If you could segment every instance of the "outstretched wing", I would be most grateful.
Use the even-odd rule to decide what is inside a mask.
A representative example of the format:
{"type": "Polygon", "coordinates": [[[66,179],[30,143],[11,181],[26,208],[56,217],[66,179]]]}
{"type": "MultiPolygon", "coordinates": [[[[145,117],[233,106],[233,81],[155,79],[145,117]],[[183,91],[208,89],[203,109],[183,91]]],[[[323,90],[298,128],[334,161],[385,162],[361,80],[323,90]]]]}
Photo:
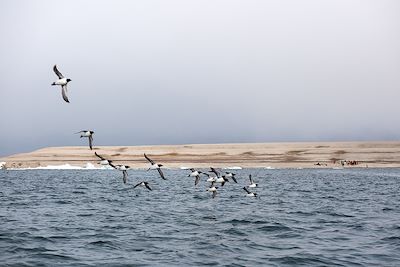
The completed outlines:
{"type": "Polygon", "coordinates": [[[113,165],[110,161],[109,165],[115,169],[117,169],[115,165],[113,165]]]}
{"type": "Polygon", "coordinates": [[[166,179],[161,169],[159,168],[157,168],[158,171],[162,179],[166,180],[166,179]]]}
{"type": "Polygon", "coordinates": [[[232,179],[235,183],[238,183],[235,177],[234,176],[231,177],[232,179]]]}
{"type": "Polygon", "coordinates": [[[253,184],[252,175],[250,173],[249,177],[250,183],[253,184]]]}
{"type": "Polygon", "coordinates": [[[133,187],[134,188],[135,188],[141,185],[142,182],[140,182],[133,187]]]}
{"type": "Polygon", "coordinates": [[[217,171],[212,167],[210,167],[211,171],[212,172],[216,174],[217,176],[218,178],[219,176],[219,172],[217,171]]]}
{"type": "Polygon", "coordinates": [[[152,190],[147,182],[146,184],[145,182],[145,186],[148,190],[152,191],[152,190]]]}
{"type": "Polygon", "coordinates": [[[245,187],[242,188],[249,194],[252,193],[245,187]]]}
{"type": "Polygon", "coordinates": [[[198,184],[200,180],[200,176],[198,175],[197,174],[195,181],[195,186],[198,184]]]}
{"type": "Polygon", "coordinates": [[[62,73],[58,71],[60,70],[58,70],[56,65],[54,65],[53,70],[60,80],[61,79],[65,77],[61,74],[62,73]]]}
{"type": "Polygon", "coordinates": [[[97,154],[97,152],[95,152],[95,155],[102,160],[107,160],[105,158],[97,154]]]}
{"type": "Polygon", "coordinates": [[[67,85],[62,85],[62,90],[61,88],[62,92],[62,96],[65,102],[70,103],[67,96],[67,85]]]}
{"type": "Polygon", "coordinates": [[[127,182],[127,178],[128,174],[127,171],[124,170],[123,173],[123,181],[125,185],[127,182]]]}
{"type": "Polygon", "coordinates": [[[217,191],[213,191],[212,198],[216,198],[215,197],[217,193],[217,191]]]}
{"type": "Polygon", "coordinates": [[[152,164],[154,164],[154,161],[152,160],[144,153],[144,157],[152,164]]]}
{"type": "Polygon", "coordinates": [[[209,174],[204,172],[205,173],[202,172],[201,174],[207,175],[205,176],[210,177],[210,175],[209,174]]]}
{"type": "Polygon", "coordinates": [[[90,135],[88,139],[89,139],[89,145],[91,151],[92,149],[92,147],[93,137],[90,135]]]}

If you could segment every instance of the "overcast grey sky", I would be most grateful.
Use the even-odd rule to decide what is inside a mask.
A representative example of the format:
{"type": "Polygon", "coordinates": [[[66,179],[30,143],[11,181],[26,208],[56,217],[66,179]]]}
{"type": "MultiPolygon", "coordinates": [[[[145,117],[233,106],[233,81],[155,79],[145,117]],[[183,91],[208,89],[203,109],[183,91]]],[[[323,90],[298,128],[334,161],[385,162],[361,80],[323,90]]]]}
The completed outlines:
{"type": "Polygon", "coordinates": [[[221,1],[217,0],[182,1],[35,1],[1,0],[0,5],[0,108],[2,124],[0,135],[0,156],[51,146],[86,145],[87,140],[81,140],[72,133],[85,129],[94,129],[94,145],[127,145],[240,142],[351,140],[397,140],[400,134],[399,104],[400,96],[400,1],[332,0],[221,1]],[[72,80],[69,84],[69,105],[62,100],[60,88],[50,85],[57,78],[51,69],[56,63],[60,71],[72,80]]]}

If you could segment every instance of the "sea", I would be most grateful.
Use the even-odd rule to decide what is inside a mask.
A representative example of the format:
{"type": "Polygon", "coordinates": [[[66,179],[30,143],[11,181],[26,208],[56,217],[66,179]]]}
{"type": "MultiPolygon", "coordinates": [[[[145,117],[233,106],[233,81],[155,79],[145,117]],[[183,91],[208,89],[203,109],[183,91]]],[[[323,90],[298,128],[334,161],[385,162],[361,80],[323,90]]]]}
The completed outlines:
{"type": "Polygon", "coordinates": [[[204,176],[197,187],[188,170],[164,169],[167,180],[160,179],[157,171],[129,170],[127,184],[122,183],[122,173],[116,170],[0,170],[0,266],[400,266],[400,169],[347,168],[341,169],[325,169],[247,169],[235,170],[238,184],[231,181],[220,187],[215,198],[206,190],[209,185],[204,176]],[[260,187],[249,189],[259,197],[248,197],[243,187],[249,184],[249,173],[260,187]],[[134,185],[142,181],[148,181],[152,191],[134,185]]]}

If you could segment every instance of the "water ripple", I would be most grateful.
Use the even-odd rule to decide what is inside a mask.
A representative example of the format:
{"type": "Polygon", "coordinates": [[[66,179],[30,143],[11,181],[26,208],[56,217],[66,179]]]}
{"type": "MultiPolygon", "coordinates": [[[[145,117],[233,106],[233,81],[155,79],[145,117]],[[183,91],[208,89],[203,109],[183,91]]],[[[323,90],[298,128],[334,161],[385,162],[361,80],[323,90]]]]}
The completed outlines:
{"type": "Polygon", "coordinates": [[[119,173],[112,171],[42,170],[0,172],[0,264],[7,266],[226,266],[400,266],[400,194],[400,169],[288,170],[244,170],[237,170],[238,184],[228,183],[220,189],[216,198],[212,199],[203,180],[197,188],[183,170],[165,170],[168,181],[161,180],[155,172],[129,171],[128,185],[122,184],[119,173]],[[253,189],[262,197],[256,198],[247,198],[242,187],[247,184],[249,172],[256,174],[260,188],[253,189]],[[139,180],[148,180],[154,188],[152,192],[132,186],[139,180]]]}

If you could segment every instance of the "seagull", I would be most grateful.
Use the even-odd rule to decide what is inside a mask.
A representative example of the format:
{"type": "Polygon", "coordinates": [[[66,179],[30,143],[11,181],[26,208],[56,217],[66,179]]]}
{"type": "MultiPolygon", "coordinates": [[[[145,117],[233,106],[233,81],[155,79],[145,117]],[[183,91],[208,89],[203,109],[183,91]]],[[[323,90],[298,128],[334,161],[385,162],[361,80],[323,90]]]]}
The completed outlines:
{"type": "Polygon", "coordinates": [[[229,179],[228,178],[224,176],[220,176],[220,173],[217,171],[212,167],[209,168],[212,170],[208,172],[212,172],[217,175],[216,176],[214,182],[219,183],[221,183],[221,186],[224,186],[225,182],[229,182],[229,179]]]}
{"type": "Polygon", "coordinates": [[[166,178],[165,178],[163,173],[160,167],[164,166],[161,164],[157,164],[144,153],[144,157],[151,163],[151,165],[147,171],[150,170],[152,170],[157,169],[157,170],[159,173],[162,179],[166,180],[166,178]]]}
{"type": "Polygon", "coordinates": [[[211,185],[206,191],[214,193],[212,194],[212,198],[216,198],[214,197],[216,196],[218,187],[215,187],[214,185],[214,181],[211,185]]]}
{"type": "Polygon", "coordinates": [[[258,186],[258,185],[256,182],[255,184],[252,178],[252,175],[251,174],[249,175],[250,185],[247,187],[252,188],[254,188],[258,186]]]}
{"type": "Polygon", "coordinates": [[[232,179],[236,184],[237,182],[237,181],[235,177],[236,174],[230,172],[226,172],[226,173],[225,177],[228,178],[232,178],[232,179]]]}
{"type": "Polygon", "coordinates": [[[246,187],[243,187],[243,189],[247,192],[247,196],[252,197],[257,197],[257,193],[250,192],[246,187]]]}
{"type": "Polygon", "coordinates": [[[197,185],[199,183],[200,179],[200,174],[203,172],[199,171],[198,171],[193,168],[189,169],[191,170],[191,174],[188,175],[188,177],[196,177],[195,181],[195,185],[197,185]]]}
{"type": "Polygon", "coordinates": [[[115,169],[119,170],[123,172],[123,181],[125,185],[127,183],[127,179],[128,175],[127,171],[130,167],[126,165],[113,165],[112,163],[108,164],[115,169]]]}
{"type": "Polygon", "coordinates": [[[152,191],[152,189],[150,187],[148,182],[143,181],[139,183],[134,186],[134,188],[138,187],[139,186],[143,186],[147,188],[148,190],[152,191]]]}
{"type": "Polygon", "coordinates": [[[112,160],[109,160],[99,155],[95,152],[95,154],[99,159],[100,157],[101,162],[100,160],[99,164],[104,165],[110,165],[112,162],[112,160]]]}
{"type": "Polygon", "coordinates": [[[69,103],[69,101],[67,95],[67,85],[71,80],[64,77],[59,70],[58,70],[56,65],[54,65],[53,70],[58,77],[59,79],[51,84],[52,85],[60,85],[62,89],[62,96],[65,102],[69,103]]]}
{"type": "Polygon", "coordinates": [[[205,181],[210,182],[215,182],[217,178],[216,176],[213,176],[207,173],[201,173],[207,176],[209,178],[205,181]]]}
{"type": "Polygon", "coordinates": [[[76,134],[81,133],[80,138],[84,137],[88,137],[89,141],[89,146],[91,151],[92,150],[92,146],[93,138],[94,131],[87,130],[84,130],[80,131],[74,134],[76,134]]]}

